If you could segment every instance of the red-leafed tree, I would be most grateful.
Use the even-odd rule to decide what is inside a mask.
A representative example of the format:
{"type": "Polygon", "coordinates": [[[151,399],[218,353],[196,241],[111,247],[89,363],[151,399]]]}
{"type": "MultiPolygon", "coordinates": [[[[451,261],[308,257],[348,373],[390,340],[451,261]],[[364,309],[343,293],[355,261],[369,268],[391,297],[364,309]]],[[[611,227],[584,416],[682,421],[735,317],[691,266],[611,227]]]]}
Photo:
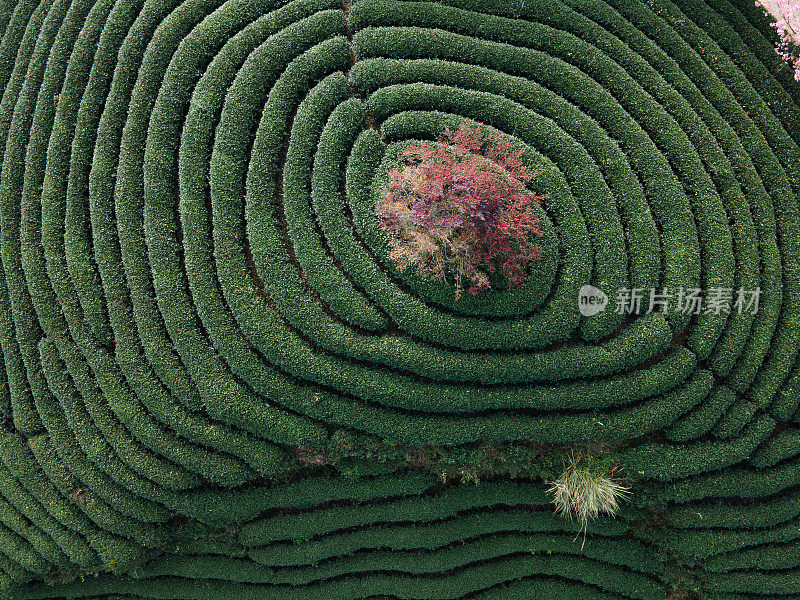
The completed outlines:
{"type": "Polygon", "coordinates": [[[510,287],[518,286],[523,280],[528,263],[542,257],[542,249],[531,240],[543,235],[534,206],[546,197],[529,192],[524,185],[534,176],[522,163],[522,149],[516,149],[498,134],[484,133],[474,122],[466,121],[454,132],[448,128],[436,138],[437,144],[427,142],[408,145],[399,155],[400,168],[390,170],[388,185],[382,189],[378,209],[383,229],[391,235],[392,250],[389,255],[400,271],[415,266],[419,275],[427,279],[452,280],[455,284],[455,296],[459,298],[464,286],[471,295],[490,288],[488,273],[501,272],[510,287]]]}

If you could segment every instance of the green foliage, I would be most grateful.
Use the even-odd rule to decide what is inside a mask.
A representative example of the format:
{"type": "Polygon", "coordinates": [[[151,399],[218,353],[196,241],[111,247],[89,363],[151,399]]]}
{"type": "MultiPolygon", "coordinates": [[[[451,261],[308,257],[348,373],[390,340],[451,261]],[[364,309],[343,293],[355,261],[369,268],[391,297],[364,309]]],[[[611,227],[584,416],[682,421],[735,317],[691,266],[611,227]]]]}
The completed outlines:
{"type": "Polygon", "coordinates": [[[753,3],[728,0],[230,0],[57,0],[0,2],[0,597],[145,598],[520,599],[645,600],[696,591],[712,600],[755,600],[800,596],[798,407],[800,402],[800,86],[777,64],[770,25],[753,3]],[[519,287],[499,285],[456,301],[448,287],[396,268],[376,204],[403,148],[431,146],[437,134],[470,120],[521,159],[527,193],[550,196],[536,211],[543,253],[519,287]],[[611,309],[617,288],[761,288],[757,314],[624,314],[611,309]],[[567,468],[566,478],[614,482],[615,464],[623,465],[636,492],[617,514],[589,522],[583,547],[574,539],[582,526],[553,513],[545,481],[559,481],[571,451],[595,457],[567,468]],[[610,309],[583,317],[575,300],[586,283],[606,290],[610,309]]]}

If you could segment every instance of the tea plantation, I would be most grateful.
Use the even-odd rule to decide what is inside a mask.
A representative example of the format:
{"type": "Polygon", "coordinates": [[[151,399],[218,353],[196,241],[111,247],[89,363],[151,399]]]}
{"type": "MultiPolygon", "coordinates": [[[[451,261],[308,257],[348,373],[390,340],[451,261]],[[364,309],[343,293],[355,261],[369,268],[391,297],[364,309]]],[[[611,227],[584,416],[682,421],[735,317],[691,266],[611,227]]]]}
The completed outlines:
{"type": "Polygon", "coordinates": [[[155,600],[799,600],[800,578],[800,86],[774,51],[775,32],[750,0],[72,0],[0,0],[0,597],[12,599],[155,600]],[[470,119],[524,149],[530,190],[548,196],[541,208],[543,260],[533,263],[523,285],[454,298],[452,287],[396,269],[375,206],[399,150],[470,119]],[[579,449],[593,452],[624,469],[632,491],[619,513],[592,521],[583,544],[578,523],[554,513],[548,489],[562,458],[579,449]],[[669,311],[652,290],[760,290],[758,310],[669,311]],[[577,299],[587,284],[607,293],[607,310],[584,317],[577,299]],[[643,289],[641,311],[614,310],[619,289],[643,289]]]}

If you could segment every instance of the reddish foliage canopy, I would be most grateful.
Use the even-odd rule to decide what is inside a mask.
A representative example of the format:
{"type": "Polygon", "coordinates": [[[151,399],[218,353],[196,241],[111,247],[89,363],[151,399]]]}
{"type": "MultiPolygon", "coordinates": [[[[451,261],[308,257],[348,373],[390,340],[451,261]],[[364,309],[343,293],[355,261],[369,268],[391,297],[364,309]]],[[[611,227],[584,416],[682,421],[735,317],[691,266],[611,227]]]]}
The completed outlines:
{"type": "Polygon", "coordinates": [[[399,155],[402,168],[390,170],[388,184],[381,192],[378,208],[384,230],[392,235],[392,250],[388,257],[395,261],[400,271],[415,265],[420,276],[429,279],[454,280],[457,299],[466,282],[471,295],[490,288],[488,274],[499,270],[512,288],[523,282],[527,264],[542,257],[541,247],[531,242],[530,237],[543,235],[534,206],[546,197],[529,192],[524,185],[534,176],[522,163],[522,149],[514,150],[511,144],[498,134],[484,133],[474,122],[466,121],[454,132],[448,128],[436,138],[437,143],[418,143],[407,146],[399,155]]]}

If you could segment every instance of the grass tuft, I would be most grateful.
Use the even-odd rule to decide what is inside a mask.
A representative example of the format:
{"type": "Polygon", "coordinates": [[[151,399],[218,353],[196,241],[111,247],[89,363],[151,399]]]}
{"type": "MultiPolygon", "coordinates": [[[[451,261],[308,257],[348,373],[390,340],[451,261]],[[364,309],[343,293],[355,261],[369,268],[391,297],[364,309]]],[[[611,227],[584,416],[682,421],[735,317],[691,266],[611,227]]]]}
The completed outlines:
{"type": "Polygon", "coordinates": [[[556,507],[556,513],[577,520],[584,534],[584,544],[589,522],[601,514],[615,515],[621,502],[630,494],[630,486],[625,484],[618,465],[612,465],[607,461],[594,459],[588,456],[570,454],[567,466],[555,481],[549,482],[551,486],[547,491],[553,494],[553,502],[556,507]]]}

